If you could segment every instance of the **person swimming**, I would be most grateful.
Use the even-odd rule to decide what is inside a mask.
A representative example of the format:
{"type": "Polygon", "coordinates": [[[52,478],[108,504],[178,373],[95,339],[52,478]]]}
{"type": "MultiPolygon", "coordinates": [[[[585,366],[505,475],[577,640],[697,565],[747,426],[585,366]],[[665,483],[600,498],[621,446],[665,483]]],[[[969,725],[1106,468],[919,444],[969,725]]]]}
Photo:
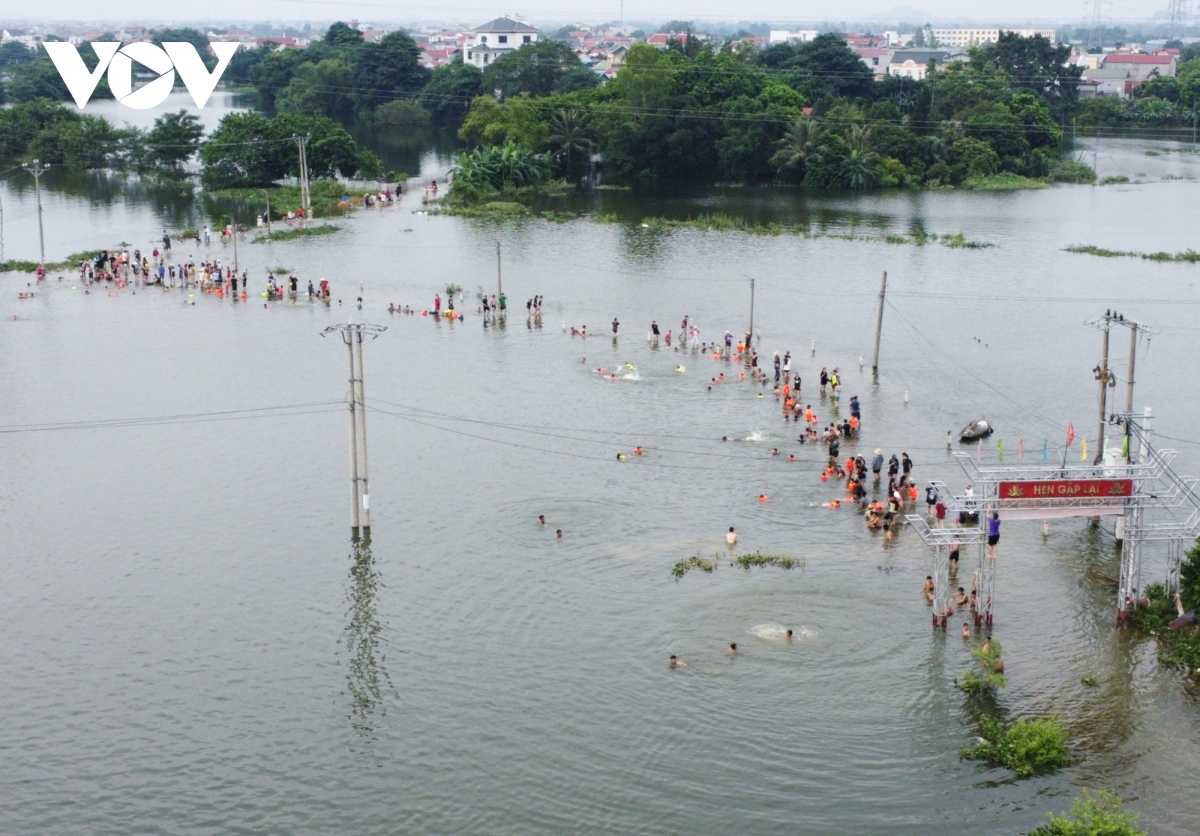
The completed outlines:
{"type": "Polygon", "coordinates": [[[737,643],[731,643],[726,651],[730,655],[736,655],[738,652],[737,643]]]}
{"type": "Polygon", "coordinates": [[[686,663],[679,660],[676,655],[670,655],[668,663],[670,667],[676,667],[680,668],[687,667],[686,663]]]}
{"type": "Polygon", "coordinates": [[[786,634],[786,639],[791,641],[794,637],[793,630],[791,629],[787,629],[786,634]]]}
{"type": "Polygon", "coordinates": [[[538,518],[539,525],[543,525],[543,527],[546,523],[545,516],[543,515],[539,515],[538,518]]]}
{"type": "Polygon", "coordinates": [[[728,546],[734,546],[737,542],[737,535],[733,526],[730,526],[728,531],[725,536],[726,541],[728,546]]]}

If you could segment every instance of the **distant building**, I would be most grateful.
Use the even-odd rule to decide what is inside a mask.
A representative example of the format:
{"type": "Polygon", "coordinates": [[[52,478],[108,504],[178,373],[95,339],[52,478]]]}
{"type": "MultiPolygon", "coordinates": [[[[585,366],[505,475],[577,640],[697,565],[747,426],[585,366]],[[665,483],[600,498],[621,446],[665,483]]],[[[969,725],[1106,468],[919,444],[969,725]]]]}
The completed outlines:
{"type": "Polygon", "coordinates": [[[1123,69],[1127,71],[1134,87],[1153,76],[1173,77],[1176,73],[1177,59],[1176,55],[1164,52],[1153,54],[1113,53],[1105,55],[1101,66],[1105,69],[1123,69]]]}
{"type": "Polygon", "coordinates": [[[936,69],[943,69],[948,65],[957,61],[965,62],[970,58],[961,51],[951,50],[902,49],[893,51],[887,70],[887,75],[922,80],[926,78],[929,64],[932,60],[936,69]]]}
{"type": "Polygon", "coordinates": [[[0,31],[0,42],[17,42],[31,49],[36,47],[41,39],[30,31],[18,29],[4,29],[0,31]]]}
{"type": "Polygon", "coordinates": [[[871,47],[860,47],[853,50],[878,79],[882,79],[888,75],[894,49],[871,47]]]}
{"type": "Polygon", "coordinates": [[[648,38],[646,42],[652,46],[661,49],[666,49],[672,40],[676,41],[682,44],[686,44],[689,36],[685,33],[676,34],[656,33],[648,38]]]}
{"type": "Polygon", "coordinates": [[[1127,68],[1115,66],[1111,68],[1084,69],[1079,87],[1079,95],[1084,98],[1092,98],[1100,96],[1115,96],[1119,98],[1125,98],[1132,90],[1131,79],[1127,68]]]}
{"type": "Polygon", "coordinates": [[[511,51],[538,40],[538,29],[504,17],[498,18],[472,30],[472,36],[466,48],[466,61],[480,68],[484,67],[511,51]]]}
{"type": "Polygon", "coordinates": [[[1057,33],[1055,29],[1004,29],[997,27],[954,27],[950,28],[933,28],[932,33],[939,47],[951,47],[964,48],[972,46],[979,46],[997,43],[1001,32],[1012,32],[1023,37],[1032,37],[1038,35],[1045,37],[1052,43],[1056,43],[1057,33]]]}
{"type": "Polygon", "coordinates": [[[816,38],[819,34],[818,30],[800,30],[796,31],[782,30],[770,30],[768,39],[770,44],[774,44],[792,42],[807,42],[816,38]]]}

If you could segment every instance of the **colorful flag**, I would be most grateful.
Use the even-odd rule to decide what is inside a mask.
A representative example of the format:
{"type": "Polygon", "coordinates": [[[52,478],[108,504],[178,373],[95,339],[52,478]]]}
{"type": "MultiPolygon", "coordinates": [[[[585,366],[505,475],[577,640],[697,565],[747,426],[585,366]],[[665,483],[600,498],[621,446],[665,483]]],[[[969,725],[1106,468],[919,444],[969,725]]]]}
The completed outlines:
{"type": "Polygon", "coordinates": [[[1073,421],[1069,425],[1067,441],[1068,448],[1073,442],[1075,438],[1075,432],[1073,426],[1073,421]]]}
{"type": "Polygon", "coordinates": [[[1044,461],[1048,460],[1048,439],[1044,439],[1043,450],[1043,459],[1044,461]]]}
{"type": "Polygon", "coordinates": [[[1085,436],[1082,441],[1082,450],[1081,461],[1087,461],[1087,440],[1085,436]]]}
{"type": "Polygon", "coordinates": [[[977,452],[977,460],[982,460],[982,438],[981,438],[978,445],[977,452]]]}
{"type": "Polygon", "coordinates": [[[1003,445],[1002,439],[998,439],[997,442],[999,461],[1003,461],[1004,456],[1003,445]]]}
{"type": "Polygon", "coordinates": [[[1019,439],[1019,459],[1023,459],[1024,453],[1024,446],[1023,439],[1019,439]]]}
{"type": "Polygon", "coordinates": [[[1125,435],[1123,442],[1123,447],[1122,456],[1128,459],[1129,455],[1129,437],[1125,435]]]}

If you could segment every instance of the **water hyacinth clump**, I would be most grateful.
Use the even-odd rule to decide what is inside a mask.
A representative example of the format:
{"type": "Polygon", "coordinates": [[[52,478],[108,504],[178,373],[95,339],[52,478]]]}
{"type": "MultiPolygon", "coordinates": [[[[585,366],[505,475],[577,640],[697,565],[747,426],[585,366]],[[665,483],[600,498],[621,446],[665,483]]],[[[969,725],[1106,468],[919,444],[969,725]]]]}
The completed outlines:
{"type": "Polygon", "coordinates": [[[790,569],[804,566],[804,558],[795,557],[785,554],[773,554],[756,552],[751,554],[741,555],[735,558],[735,564],[746,570],[756,566],[774,566],[785,569],[790,569]]]}
{"type": "Polygon", "coordinates": [[[687,559],[676,562],[671,569],[673,576],[677,579],[682,578],[686,573],[692,569],[698,569],[706,573],[712,573],[716,566],[716,558],[710,559],[701,558],[699,554],[696,554],[687,559]]]}

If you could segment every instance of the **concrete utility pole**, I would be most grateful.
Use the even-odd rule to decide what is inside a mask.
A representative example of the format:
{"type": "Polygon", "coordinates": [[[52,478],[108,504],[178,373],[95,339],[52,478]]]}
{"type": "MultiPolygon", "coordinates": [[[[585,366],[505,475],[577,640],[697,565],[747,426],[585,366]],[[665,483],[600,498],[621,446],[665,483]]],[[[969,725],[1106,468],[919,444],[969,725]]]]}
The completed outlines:
{"type": "Polygon", "coordinates": [[[501,244],[499,240],[496,243],[497,271],[498,295],[503,295],[501,263],[501,244]]]}
{"type": "Polygon", "coordinates": [[[877,325],[876,329],[873,362],[873,375],[877,377],[878,373],[881,336],[887,281],[887,274],[885,270],[882,275],[881,289],[879,295],[879,302],[877,316],[877,325]]]}
{"type": "Polygon", "coordinates": [[[1097,458],[1102,459],[1104,452],[1104,435],[1106,422],[1107,391],[1110,378],[1108,367],[1108,362],[1110,335],[1110,318],[1107,312],[1104,318],[1102,356],[1101,363],[1097,370],[1096,376],[1100,386],[1099,399],[1097,458]]]}
{"type": "Polygon", "coordinates": [[[231,214],[230,219],[230,225],[234,247],[234,272],[238,273],[238,250],[237,239],[238,231],[236,219],[231,214]]]}
{"type": "Polygon", "coordinates": [[[749,327],[746,341],[744,355],[747,363],[750,362],[750,354],[754,331],[754,325],[755,281],[752,277],[750,280],[750,304],[749,327]]]}
{"type": "Polygon", "coordinates": [[[369,485],[367,453],[362,343],[366,334],[375,339],[387,327],[367,324],[348,323],[344,325],[331,326],[321,333],[323,337],[334,332],[339,333],[348,349],[349,375],[350,459],[351,501],[351,522],[352,538],[357,540],[361,534],[369,539],[370,532],[369,485]]]}
{"type": "Polygon", "coordinates": [[[301,192],[301,207],[304,211],[304,218],[306,223],[311,214],[311,208],[306,150],[307,137],[293,136],[292,139],[296,141],[298,146],[298,179],[301,192]]]}
{"type": "Polygon", "coordinates": [[[34,177],[37,200],[40,252],[39,265],[44,272],[45,264],[43,215],[40,186],[40,176],[50,168],[49,164],[42,166],[39,159],[33,159],[32,165],[22,163],[22,167],[34,177]]]}
{"type": "Polygon", "coordinates": [[[266,198],[266,224],[268,231],[268,237],[271,233],[271,221],[270,206],[269,191],[265,189],[257,189],[263,192],[266,198]]]}

